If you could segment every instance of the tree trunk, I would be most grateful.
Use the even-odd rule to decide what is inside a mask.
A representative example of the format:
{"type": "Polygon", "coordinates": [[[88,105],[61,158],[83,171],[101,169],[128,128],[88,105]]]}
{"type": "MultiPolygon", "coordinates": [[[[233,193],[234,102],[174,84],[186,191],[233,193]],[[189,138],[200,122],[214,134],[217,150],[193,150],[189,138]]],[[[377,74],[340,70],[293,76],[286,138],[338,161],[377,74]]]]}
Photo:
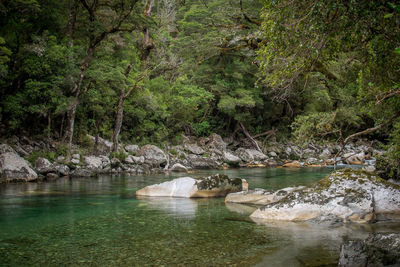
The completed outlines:
{"type": "Polygon", "coordinates": [[[64,142],[67,146],[67,160],[70,158],[71,152],[72,141],[74,129],[76,110],[79,103],[79,98],[81,90],[82,82],[90,60],[94,50],[93,46],[89,46],[89,47],[80,68],[81,70],[77,80],[71,89],[71,91],[75,94],[69,105],[67,113],[67,127],[64,138],[64,142]]]}
{"type": "Polygon", "coordinates": [[[119,143],[118,139],[122,124],[123,118],[123,107],[125,96],[125,91],[122,89],[121,89],[119,98],[118,103],[116,116],[116,120],[114,128],[113,137],[113,151],[118,152],[118,149],[119,143]]]}
{"type": "Polygon", "coordinates": [[[67,112],[67,127],[65,133],[64,139],[64,143],[66,143],[67,147],[67,159],[69,159],[71,155],[72,138],[73,138],[74,127],[76,111],[79,101],[78,96],[74,97],[69,106],[69,108],[67,112]]]}

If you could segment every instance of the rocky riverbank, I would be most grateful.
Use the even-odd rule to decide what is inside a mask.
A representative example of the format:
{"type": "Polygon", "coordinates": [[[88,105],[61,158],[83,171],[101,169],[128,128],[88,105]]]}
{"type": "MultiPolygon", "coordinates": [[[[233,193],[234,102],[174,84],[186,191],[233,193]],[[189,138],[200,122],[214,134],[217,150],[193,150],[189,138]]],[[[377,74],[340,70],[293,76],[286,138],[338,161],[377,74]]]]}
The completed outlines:
{"type": "Polygon", "coordinates": [[[228,194],[224,202],[256,205],[261,206],[249,216],[255,221],[298,221],[338,223],[342,222],[367,223],[382,220],[400,220],[400,186],[384,180],[373,174],[360,170],[343,169],[335,172],[311,186],[294,187],[281,189],[277,191],[269,191],[261,189],[228,194]]]}
{"type": "MultiPolygon", "coordinates": [[[[335,155],[341,148],[337,145],[332,144],[318,145],[311,143],[301,147],[290,142],[281,143],[275,142],[270,142],[263,152],[250,147],[243,147],[231,140],[223,138],[216,134],[200,138],[183,136],[181,145],[159,147],[150,144],[142,146],[132,144],[121,144],[118,153],[111,153],[113,142],[100,138],[96,139],[91,136],[86,136],[90,148],[84,149],[74,145],[71,159],[67,160],[63,153],[55,157],[53,151],[57,150],[57,143],[50,141],[34,141],[25,137],[14,137],[3,144],[0,153],[0,182],[44,180],[53,180],[63,176],[76,177],[82,177],[94,176],[101,173],[116,174],[121,173],[144,174],[172,171],[186,172],[195,169],[217,169],[233,167],[274,167],[278,166],[295,168],[323,166],[333,164],[335,155]],[[30,159],[39,151],[46,151],[53,154],[54,158],[38,157],[30,164],[24,159],[30,159]],[[95,149],[92,147],[95,142],[95,149]]],[[[374,142],[360,141],[345,145],[341,158],[337,158],[339,164],[358,164],[371,171],[374,170],[375,157],[385,152],[373,146],[374,142]]]]}

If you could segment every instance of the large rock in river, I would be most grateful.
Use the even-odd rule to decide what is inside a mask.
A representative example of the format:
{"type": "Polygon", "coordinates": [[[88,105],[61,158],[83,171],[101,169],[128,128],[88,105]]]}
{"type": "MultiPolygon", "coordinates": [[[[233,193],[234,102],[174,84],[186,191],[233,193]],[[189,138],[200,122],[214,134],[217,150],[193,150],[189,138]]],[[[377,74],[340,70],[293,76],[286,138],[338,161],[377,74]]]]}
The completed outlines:
{"type": "Polygon", "coordinates": [[[189,198],[204,197],[218,197],[225,196],[229,193],[243,190],[243,184],[246,181],[239,178],[230,179],[226,175],[217,174],[200,179],[196,179],[189,177],[178,178],[170,181],[159,184],[148,186],[137,191],[135,195],[144,196],[152,196],[185,197],[189,198]]]}
{"type": "Polygon", "coordinates": [[[375,219],[384,219],[400,216],[400,187],[394,184],[387,182],[376,176],[363,171],[346,169],[335,172],[312,186],[293,192],[278,202],[267,205],[255,211],[250,217],[267,220],[300,221],[304,221],[313,219],[318,220],[322,220],[325,218],[333,218],[338,219],[344,222],[354,222],[361,223],[368,222],[375,219]]]}
{"type": "Polygon", "coordinates": [[[265,205],[276,202],[282,199],[292,192],[296,190],[300,190],[306,187],[303,186],[298,187],[289,187],[281,189],[276,191],[261,189],[257,189],[248,191],[244,191],[233,193],[228,194],[225,199],[225,203],[235,203],[246,204],[261,205],[265,205]]]}
{"type": "Polygon", "coordinates": [[[27,181],[36,180],[38,177],[35,171],[31,167],[29,163],[17,154],[16,154],[12,148],[7,145],[2,145],[1,150],[5,152],[0,154],[0,182],[21,181],[27,181]]]}

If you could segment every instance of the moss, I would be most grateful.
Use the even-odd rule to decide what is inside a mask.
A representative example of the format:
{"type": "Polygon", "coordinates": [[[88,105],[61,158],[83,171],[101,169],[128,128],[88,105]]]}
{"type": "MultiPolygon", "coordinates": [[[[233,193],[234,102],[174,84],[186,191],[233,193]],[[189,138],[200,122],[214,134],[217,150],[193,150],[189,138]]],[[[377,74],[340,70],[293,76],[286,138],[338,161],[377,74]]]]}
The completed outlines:
{"type": "Polygon", "coordinates": [[[30,154],[26,159],[28,161],[33,165],[35,164],[36,160],[40,157],[45,158],[52,162],[54,161],[57,155],[54,151],[41,150],[39,151],[35,151],[30,154]]]}
{"type": "Polygon", "coordinates": [[[174,149],[172,149],[168,152],[175,157],[178,155],[178,151],[174,149]]]}
{"type": "Polygon", "coordinates": [[[122,150],[118,152],[112,152],[110,155],[110,159],[115,158],[116,158],[122,162],[127,158],[127,154],[125,154],[122,150]]]}
{"type": "Polygon", "coordinates": [[[221,174],[217,174],[201,179],[197,184],[197,186],[199,190],[211,190],[216,188],[233,187],[240,187],[242,184],[242,180],[239,178],[235,178],[231,179],[226,175],[221,174]]]}

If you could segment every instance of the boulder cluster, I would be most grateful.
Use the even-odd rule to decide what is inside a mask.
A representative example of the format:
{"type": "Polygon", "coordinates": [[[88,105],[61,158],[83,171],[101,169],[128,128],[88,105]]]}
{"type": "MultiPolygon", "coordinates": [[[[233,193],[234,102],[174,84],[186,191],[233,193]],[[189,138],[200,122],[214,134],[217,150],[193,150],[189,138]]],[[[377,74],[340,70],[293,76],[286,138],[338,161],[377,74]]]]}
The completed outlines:
{"type": "MultiPolygon", "coordinates": [[[[192,169],[218,169],[232,167],[271,167],[278,166],[298,168],[308,166],[313,168],[335,163],[335,154],[341,149],[338,145],[328,144],[321,146],[310,143],[301,147],[290,142],[280,143],[273,141],[269,142],[262,152],[244,144],[223,138],[216,133],[209,136],[200,138],[183,136],[181,145],[159,147],[150,144],[142,146],[132,144],[121,144],[117,153],[112,153],[113,143],[99,137],[87,136],[87,140],[92,144],[96,143],[95,152],[85,151],[77,146],[73,146],[71,158],[67,158],[61,154],[53,159],[41,157],[37,158],[36,162],[32,162],[33,167],[23,159],[39,151],[57,151],[57,145],[50,140],[46,141],[34,141],[24,137],[14,137],[7,142],[11,145],[1,145],[5,147],[0,152],[1,157],[0,170],[1,176],[0,181],[31,181],[37,179],[53,180],[63,176],[78,177],[87,177],[103,173],[112,174],[122,173],[145,174],[167,171],[186,172],[192,169]]],[[[364,141],[358,142],[346,145],[343,150],[342,157],[336,158],[338,164],[361,164],[370,171],[374,171],[375,156],[383,153],[384,151],[374,148],[373,144],[364,141]]]]}
{"type": "Polygon", "coordinates": [[[400,186],[386,181],[373,174],[360,170],[344,169],[335,172],[327,177],[312,185],[307,187],[303,186],[299,187],[281,189],[275,192],[261,189],[228,194],[225,200],[228,203],[235,203],[257,205],[261,205],[249,216],[256,221],[302,221],[325,222],[341,222],[366,223],[378,220],[386,220],[396,218],[400,218],[400,186]]]}

